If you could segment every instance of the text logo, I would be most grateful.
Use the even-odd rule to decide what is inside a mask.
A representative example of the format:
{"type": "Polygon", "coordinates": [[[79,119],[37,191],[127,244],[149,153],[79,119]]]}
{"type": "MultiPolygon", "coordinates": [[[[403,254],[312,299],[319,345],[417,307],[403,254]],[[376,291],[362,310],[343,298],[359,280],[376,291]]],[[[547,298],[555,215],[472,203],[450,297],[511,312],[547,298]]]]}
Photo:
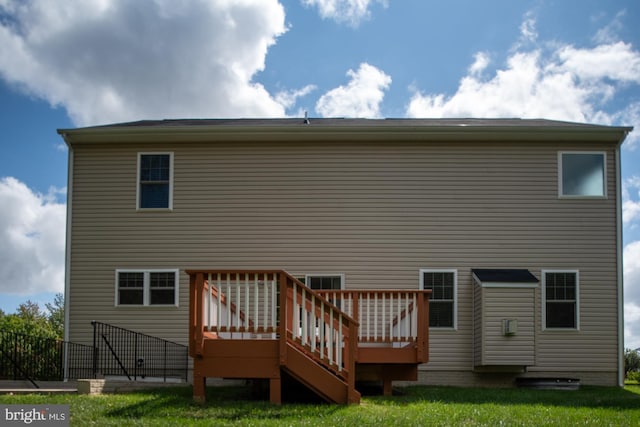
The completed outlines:
{"type": "Polygon", "coordinates": [[[69,427],[69,405],[41,405],[15,404],[13,405],[0,405],[0,425],[6,426],[30,425],[35,426],[52,426],[69,427]]]}

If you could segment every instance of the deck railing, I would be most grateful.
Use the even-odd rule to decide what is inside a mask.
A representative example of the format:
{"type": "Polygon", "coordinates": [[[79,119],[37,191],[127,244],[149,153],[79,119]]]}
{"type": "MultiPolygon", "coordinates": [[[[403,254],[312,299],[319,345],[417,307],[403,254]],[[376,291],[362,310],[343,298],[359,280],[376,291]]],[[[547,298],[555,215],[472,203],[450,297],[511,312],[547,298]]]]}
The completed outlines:
{"type": "Polygon", "coordinates": [[[231,339],[274,338],[277,328],[278,289],[277,272],[223,272],[219,271],[205,273],[203,293],[203,331],[216,333],[219,337],[231,339]]]}
{"type": "Polygon", "coordinates": [[[428,346],[428,327],[430,290],[322,290],[317,292],[336,305],[359,323],[358,338],[358,346],[372,346],[379,345],[399,348],[411,344],[415,344],[418,351],[418,359],[426,362],[428,355],[423,352],[428,346]]]}
{"type": "Polygon", "coordinates": [[[205,337],[225,339],[280,339],[281,364],[286,364],[287,343],[297,346],[340,376],[346,378],[354,373],[357,329],[357,322],[323,297],[284,271],[207,270],[203,271],[189,271],[191,288],[190,327],[190,350],[192,356],[200,354],[205,337]]]}
{"type": "Polygon", "coordinates": [[[319,359],[342,374],[346,367],[354,362],[357,345],[356,339],[358,326],[356,321],[335,305],[288,274],[285,278],[287,285],[287,307],[292,307],[292,316],[287,316],[287,331],[291,336],[293,340],[319,359]]]}

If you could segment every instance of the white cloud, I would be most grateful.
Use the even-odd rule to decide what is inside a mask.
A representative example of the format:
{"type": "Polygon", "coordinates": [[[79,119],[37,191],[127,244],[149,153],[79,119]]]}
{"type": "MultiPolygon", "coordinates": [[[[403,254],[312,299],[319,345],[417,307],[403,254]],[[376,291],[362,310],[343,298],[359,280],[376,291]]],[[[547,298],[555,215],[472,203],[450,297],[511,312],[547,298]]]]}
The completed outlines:
{"type": "Polygon", "coordinates": [[[305,6],[317,7],[320,15],[324,19],[332,19],[340,23],[346,23],[354,27],[359,25],[361,21],[370,17],[370,6],[375,2],[382,4],[385,7],[387,7],[387,0],[300,0],[305,6]]]}
{"type": "Polygon", "coordinates": [[[578,49],[572,46],[563,46],[556,51],[560,62],[549,67],[549,73],[560,72],[568,72],[579,79],[591,82],[600,82],[606,79],[618,82],[627,82],[640,83],[640,53],[634,50],[630,43],[619,42],[608,44],[602,44],[590,49],[578,49]]]}
{"type": "Polygon", "coordinates": [[[637,335],[640,330],[640,241],[636,241],[625,245],[623,254],[624,260],[624,270],[625,330],[625,346],[633,348],[640,347],[640,335],[637,335]]]}
{"type": "Polygon", "coordinates": [[[293,107],[296,103],[297,99],[305,96],[317,89],[316,85],[308,85],[300,89],[287,91],[283,91],[276,94],[275,98],[284,108],[288,109],[293,107]]]}
{"type": "Polygon", "coordinates": [[[623,221],[626,226],[639,219],[640,219],[640,176],[634,176],[624,180],[622,184],[622,197],[623,221]]]}
{"type": "Polygon", "coordinates": [[[63,105],[76,125],[84,125],[131,120],[185,117],[269,117],[285,115],[285,108],[259,84],[252,81],[253,76],[264,68],[267,51],[286,30],[284,9],[277,0],[259,0],[191,1],[157,0],[153,2],[88,0],[33,0],[22,2],[0,2],[0,47],[0,77],[55,105],[63,105]]]}
{"type": "Polygon", "coordinates": [[[469,68],[469,74],[474,75],[478,75],[482,73],[487,67],[490,63],[490,58],[488,53],[484,52],[479,52],[474,55],[474,62],[469,68]]]}
{"type": "Polygon", "coordinates": [[[520,27],[521,38],[525,41],[530,42],[534,42],[538,38],[538,34],[536,28],[536,20],[531,12],[530,12],[525,15],[525,18],[520,27]]]}
{"type": "Polygon", "coordinates": [[[626,10],[620,10],[611,21],[599,30],[597,32],[593,39],[598,43],[612,43],[618,41],[618,34],[623,28],[622,18],[626,15],[626,10]]]}
{"type": "Polygon", "coordinates": [[[381,116],[380,107],[385,94],[391,83],[391,77],[375,67],[363,62],[356,71],[348,70],[346,75],[351,78],[347,86],[340,86],[329,91],[320,97],[315,108],[318,113],[325,117],[343,117],[376,118],[381,116]]]}
{"type": "MultiPolygon", "coordinates": [[[[477,53],[467,75],[462,78],[456,91],[451,95],[440,93],[432,94],[422,93],[415,87],[405,114],[410,117],[506,117],[539,118],[608,124],[640,125],[640,103],[631,103],[621,110],[611,112],[611,107],[606,104],[621,90],[632,84],[640,84],[640,52],[634,50],[630,43],[615,42],[588,48],[579,48],[569,45],[554,44],[547,48],[523,49],[518,44],[507,59],[505,65],[489,76],[483,74],[488,64],[488,54],[484,52],[477,53]]],[[[525,22],[521,30],[524,36],[533,37],[534,24],[525,22]]],[[[626,146],[632,149],[640,138],[635,131],[629,136],[626,146]]]]}
{"type": "Polygon", "coordinates": [[[64,258],[66,219],[66,205],[56,202],[56,194],[66,192],[63,190],[53,189],[46,195],[35,193],[23,183],[11,176],[0,179],[0,253],[0,293],[25,295],[43,292],[62,292],[64,287],[64,258]]]}
{"type": "Polygon", "coordinates": [[[637,333],[640,332],[640,305],[632,303],[625,303],[624,308],[624,315],[625,325],[624,332],[625,348],[635,349],[640,348],[640,335],[637,333]]]}

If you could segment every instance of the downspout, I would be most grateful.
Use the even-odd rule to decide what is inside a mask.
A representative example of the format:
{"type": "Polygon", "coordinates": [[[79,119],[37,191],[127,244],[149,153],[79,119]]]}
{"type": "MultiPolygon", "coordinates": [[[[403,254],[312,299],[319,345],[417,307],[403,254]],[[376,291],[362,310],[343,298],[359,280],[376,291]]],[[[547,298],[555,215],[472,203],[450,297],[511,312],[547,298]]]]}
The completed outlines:
{"type": "MultiPolygon", "coordinates": [[[[70,290],[71,270],[71,235],[72,213],[73,187],[73,176],[74,154],[73,148],[67,139],[65,134],[61,134],[68,148],[68,164],[66,216],[65,271],[64,306],[64,342],[70,342],[69,326],[70,306],[70,298],[71,294],[70,290]]],[[[67,350],[64,355],[64,381],[68,381],[68,343],[67,350]]]]}
{"type": "Polygon", "coordinates": [[[617,293],[618,306],[618,386],[623,387],[625,378],[624,371],[624,303],[623,246],[623,232],[622,228],[623,222],[622,216],[621,171],[621,146],[628,132],[625,132],[617,146],[615,151],[616,175],[616,235],[617,277],[618,287],[617,285],[618,295],[617,293]]]}

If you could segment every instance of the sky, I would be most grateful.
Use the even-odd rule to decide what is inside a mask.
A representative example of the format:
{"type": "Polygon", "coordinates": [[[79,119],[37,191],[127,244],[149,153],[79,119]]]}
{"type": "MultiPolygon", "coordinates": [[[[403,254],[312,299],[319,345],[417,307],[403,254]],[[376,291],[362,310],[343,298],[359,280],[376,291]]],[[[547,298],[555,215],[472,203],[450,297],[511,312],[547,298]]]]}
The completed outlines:
{"type": "Polygon", "coordinates": [[[640,28],[640,3],[636,0],[451,0],[137,0],[0,0],[0,247],[0,309],[9,314],[28,298],[43,305],[64,289],[64,256],[67,172],[67,149],[55,129],[148,119],[181,118],[304,117],[360,117],[373,118],[422,117],[505,117],[540,118],[636,127],[622,147],[625,305],[625,347],[640,348],[640,28]]]}

